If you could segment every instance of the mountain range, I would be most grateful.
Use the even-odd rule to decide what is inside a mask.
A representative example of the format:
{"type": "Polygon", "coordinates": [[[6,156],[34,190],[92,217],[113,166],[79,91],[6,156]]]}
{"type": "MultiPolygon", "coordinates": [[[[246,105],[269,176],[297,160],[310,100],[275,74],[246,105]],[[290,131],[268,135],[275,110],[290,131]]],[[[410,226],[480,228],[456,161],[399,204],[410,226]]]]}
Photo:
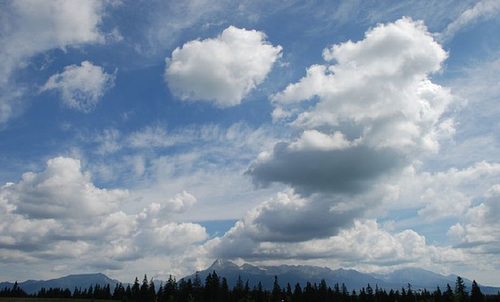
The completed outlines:
{"type": "MultiPolygon", "coordinates": [[[[94,285],[98,284],[102,286],[109,284],[112,291],[120,281],[112,279],[101,273],[97,273],[95,274],[84,274],[70,275],[63,277],[55,279],[47,280],[29,280],[22,282],[18,283],[18,286],[23,289],[26,293],[31,294],[37,293],[41,288],[49,289],[50,288],[60,288],[64,289],[69,288],[72,292],[75,287],[83,289],[87,288],[91,285],[95,286],[94,285]]],[[[9,282],[0,282],[0,289],[6,288],[12,288],[13,283],[9,282]]]]}
{"type": "MultiPolygon", "coordinates": [[[[443,292],[448,284],[454,289],[457,276],[452,274],[446,276],[423,269],[417,268],[407,268],[396,270],[387,274],[367,274],[354,270],[338,269],[334,270],[324,267],[297,265],[263,266],[259,267],[248,264],[244,264],[239,266],[232,262],[218,259],[208,268],[197,273],[203,282],[208,274],[215,271],[219,277],[226,277],[230,288],[234,286],[239,275],[244,283],[247,280],[251,288],[261,282],[263,287],[267,289],[272,289],[274,281],[274,276],[277,276],[280,286],[285,287],[289,282],[293,287],[297,282],[304,286],[307,282],[319,284],[323,278],[331,288],[336,282],[340,285],[345,284],[350,291],[354,290],[358,291],[369,284],[374,288],[377,286],[382,289],[391,290],[389,289],[400,290],[403,288],[407,289],[409,283],[413,290],[424,289],[434,291],[438,285],[443,292]]],[[[500,287],[480,286],[483,293],[488,294],[495,294],[500,291],[500,287]]],[[[468,289],[471,289],[472,280],[463,278],[464,282],[468,289]]],[[[195,274],[184,277],[185,279],[194,278],[195,274]]]]}
{"type": "MultiPolygon", "coordinates": [[[[377,287],[388,290],[392,289],[397,290],[406,289],[409,283],[414,291],[425,288],[430,291],[434,291],[438,285],[443,292],[448,284],[453,288],[458,275],[443,275],[419,268],[410,268],[400,269],[387,274],[366,274],[354,270],[338,269],[334,270],[324,267],[296,265],[262,266],[258,267],[248,264],[238,265],[230,261],[218,259],[211,266],[206,269],[184,277],[183,279],[194,279],[197,273],[203,284],[209,273],[216,272],[219,277],[225,277],[230,288],[234,287],[239,277],[252,288],[260,282],[265,289],[272,289],[275,275],[277,276],[280,286],[284,287],[289,283],[293,286],[298,282],[303,287],[307,282],[319,284],[323,278],[331,288],[336,282],[340,285],[345,284],[350,291],[354,290],[358,291],[369,284],[373,288],[377,287]]],[[[23,289],[29,294],[36,293],[42,288],[68,288],[72,291],[75,287],[84,289],[96,284],[103,286],[110,284],[112,290],[120,281],[112,279],[103,274],[92,274],[71,275],[61,278],[43,281],[30,280],[18,283],[19,287],[23,289]]],[[[480,286],[481,291],[486,294],[496,294],[500,291],[500,287],[480,286]]],[[[0,282],[0,289],[7,287],[12,287],[13,283],[7,282],[0,282]]],[[[466,286],[469,290],[473,281],[463,278],[466,286]]],[[[158,285],[161,281],[155,280],[158,285]]]]}

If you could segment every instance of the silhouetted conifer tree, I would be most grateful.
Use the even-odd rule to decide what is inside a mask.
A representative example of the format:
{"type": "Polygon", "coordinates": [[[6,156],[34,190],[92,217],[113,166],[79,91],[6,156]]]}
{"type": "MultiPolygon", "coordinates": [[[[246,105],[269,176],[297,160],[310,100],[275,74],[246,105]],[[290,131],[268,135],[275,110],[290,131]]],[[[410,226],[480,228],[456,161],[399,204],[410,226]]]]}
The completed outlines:
{"type": "Polygon", "coordinates": [[[272,294],[271,302],[280,302],[282,299],[281,287],[280,287],[277,276],[274,276],[274,280],[272,294]]]}
{"type": "Polygon", "coordinates": [[[205,301],[208,302],[218,302],[220,290],[220,279],[214,270],[213,273],[209,274],[206,279],[205,286],[205,301]]]}
{"type": "Polygon", "coordinates": [[[455,293],[454,291],[455,297],[455,301],[458,302],[467,302],[468,298],[468,293],[467,293],[465,284],[463,280],[460,276],[457,276],[456,282],[455,285],[455,293]]]}
{"type": "Polygon", "coordinates": [[[196,272],[195,277],[193,283],[193,297],[196,302],[203,302],[204,300],[204,291],[202,283],[200,278],[198,272],[196,272]]]}
{"type": "Polygon", "coordinates": [[[474,279],[472,283],[471,290],[470,301],[473,302],[483,302],[484,300],[484,296],[481,291],[479,286],[478,285],[474,279]]]}
{"type": "Polygon", "coordinates": [[[140,299],[140,286],[138,278],[136,277],[132,286],[131,291],[131,300],[135,301],[139,301],[140,299]]]}
{"type": "Polygon", "coordinates": [[[169,275],[169,278],[163,288],[163,297],[164,301],[168,302],[172,302],[177,301],[177,291],[178,289],[176,279],[171,275],[169,275]]]}
{"type": "Polygon", "coordinates": [[[243,282],[240,275],[239,275],[234,287],[233,288],[233,293],[234,301],[238,302],[239,301],[243,299],[244,295],[243,296],[244,287],[243,282]]]}

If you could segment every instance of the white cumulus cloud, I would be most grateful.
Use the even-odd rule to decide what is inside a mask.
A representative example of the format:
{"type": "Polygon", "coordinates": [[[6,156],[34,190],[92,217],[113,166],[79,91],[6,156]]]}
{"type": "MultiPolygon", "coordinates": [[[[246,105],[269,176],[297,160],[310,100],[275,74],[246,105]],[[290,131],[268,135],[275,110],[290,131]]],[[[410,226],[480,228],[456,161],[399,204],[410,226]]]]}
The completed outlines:
{"type": "Polygon", "coordinates": [[[270,240],[262,241],[253,240],[251,229],[242,221],[238,222],[233,228],[222,237],[211,240],[204,246],[215,257],[240,258],[249,261],[257,259],[261,261],[271,261],[275,259],[286,259],[298,263],[306,263],[310,261],[321,263],[349,268],[380,269],[381,263],[388,269],[394,269],[402,267],[413,266],[425,267],[434,269],[443,268],[455,261],[464,261],[468,257],[460,250],[456,250],[449,246],[438,246],[427,243],[425,237],[412,230],[406,230],[393,234],[381,228],[375,220],[355,220],[351,227],[346,228],[334,236],[297,242],[283,242],[270,240]]]}
{"type": "Polygon", "coordinates": [[[106,73],[102,67],[93,65],[91,62],[83,61],[80,66],[74,65],[66,66],[63,72],[51,76],[41,90],[44,91],[53,89],[59,91],[65,106],[87,113],[93,110],[106,92],[114,86],[115,75],[106,73]]]}
{"type": "Polygon", "coordinates": [[[201,101],[209,101],[222,108],[238,105],[252,89],[263,82],[275,62],[281,55],[282,46],[274,46],[267,42],[265,34],[259,31],[242,29],[231,26],[223,31],[217,38],[191,41],[173,50],[171,58],[167,59],[165,74],[168,85],[171,91],[182,100],[201,101]]]}
{"type": "MultiPolygon", "coordinates": [[[[67,265],[65,269],[68,274],[78,267],[94,267],[98,269],[121,269],[126,262],[141,261],[144,257],[182,254],[193,245],[206,239],[208,235],[204,227],[195,223],[180,223],[172,221],[172,216],[160,215],[155,204],[136,214],[126,213],[121,210],[122,203],[129,195],[128,190],[98,188],[92,183],[89,172],[82,172],[80,161],[70,158],[58,157],[48,161],[45,169],[40,173],[26,172],[19,183],[8,183],[0,188],[0,257],[8,262],[29,261],[30,265],[42,265],[48,259],[57,259],[67,265]]],[[[172,197],[181,211],[187,209],[196,199],[186,191],[172,197]]]]}
{"type": "Polygon", "coordinates": [[[467,211],[464,221],[451,227],[448,234],[458,245],[463,247],[474,253],[478,253],[488,255],[496,254],[500,249],[500,213],[500,185],[496,184],[491,187],[486,193],[484,197],[484,201],[478,205],[471,208],[467,211]]]}
{"type": "Polygon", "coordinates": [[[72,1],[56,0],[52,1],[36,0],[21,0],[17,1],[3,1],[0,13],[1,24],[0,31],[0,81],[0,123],[5,123],[12,118],[21,114],[25,108],[23,97],[29,88],[18,81],[14,83],[16,72],[26,67],[34,56],[52,49],[59,48],[65,50],[69,47],[78,47],[88,44],[104,43],[105,37],[101,32],[100,27],[106,4],[102,0],[72,1]]]}
{"type": "Polygon", "coordinates": [[[272,101],[280,110],[291,111],[301,108],[301,102],[316,100],[313,104],[300,112],[291,124],[299,130],[300,136],[294,140],[276,144],[273,150],[258,158],[250,167],[249,172],[256,184],[265,185],[274,182],[289,184],[301,193],[324,191],[337,192],[360,192],[369,188],[377,178],[398,171],[423,154],[438,152],[440,140],[453,135],[453,120],[442,118],[453,100],[450,90],[432,82],[429,75],[440,70],[447,53],[433,38],[423,23],[409,18],[403,18],[393,23],[380,24],[366,32],[364,39],[357,42],[349,41],[324,49],[323,56],[328,63],[309,67],[305,76],[296,83],[289,84],[283,91],[271,97],[272,101]]]}
{"type": "Polygon", "coordinates": [[[65,48],[69,46],[76,46],[86,43],[104,43],[104,37],[98,28],[102,21],[103,5],[101,0],[77,1],[56,0],[52,1],[34,0],[13,1],[7,6],[2,14],[3,19],[2,34],[0,40],[3,46],[0,50],[1,61],[0,66],[0,82],[5,83],[13,70],[23,66],[28,58],[40,52],[55,48],[65,48]]]}
{"type": "Polygon", "coordinates": [[[47,163],[46,169],[40,173],[29,172],[24,174],[20,183],[6,187],[9,200],[17,207],[16,211],[29,217],[38,218],[65,218],[67,217],[76,218],[88,215],[101,215],[110,213],[117,209],[119,201],[128,195],[128,191],[99,189],[92,184],[88,173],[82,173],[80,162],[81,161],[69,158],[58,157],[50,160],[47,163]]]}

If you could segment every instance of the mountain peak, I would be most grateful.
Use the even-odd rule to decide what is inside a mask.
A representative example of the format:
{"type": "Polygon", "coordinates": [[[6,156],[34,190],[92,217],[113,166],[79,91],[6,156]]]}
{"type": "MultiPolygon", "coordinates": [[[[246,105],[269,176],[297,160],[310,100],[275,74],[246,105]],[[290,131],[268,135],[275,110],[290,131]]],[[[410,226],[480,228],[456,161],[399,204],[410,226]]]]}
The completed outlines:
{"type": "Polygon", "coordinates": [[[239,266],[236,264],[230,261],[225,260],[218,258],[213,263],[209,268],[209,270],[219,270],[227,268],[234,268],[239,269],[239,266]]]}

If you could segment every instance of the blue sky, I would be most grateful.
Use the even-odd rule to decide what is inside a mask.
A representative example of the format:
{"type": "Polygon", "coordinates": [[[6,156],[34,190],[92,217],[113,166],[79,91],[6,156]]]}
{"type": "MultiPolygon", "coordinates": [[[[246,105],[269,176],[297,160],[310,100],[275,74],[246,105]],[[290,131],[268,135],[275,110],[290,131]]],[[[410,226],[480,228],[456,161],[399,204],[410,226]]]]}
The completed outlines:
{"type": "Polygon", "coordinates": [[[485,285],[499,286],[500,198],[499,125],[500,1],[272,1],[55,1],[0,1],[0,280],[44,279],[74,273],[101,272],[126,282],[145,273],[161,280],[171,274],[180,277],[208,266],[216,257],[256,264],[304,264],[357,269],[363,272],[387,272],[404,267],[420,267],[444,274],[456,273],[485,285]]]}

